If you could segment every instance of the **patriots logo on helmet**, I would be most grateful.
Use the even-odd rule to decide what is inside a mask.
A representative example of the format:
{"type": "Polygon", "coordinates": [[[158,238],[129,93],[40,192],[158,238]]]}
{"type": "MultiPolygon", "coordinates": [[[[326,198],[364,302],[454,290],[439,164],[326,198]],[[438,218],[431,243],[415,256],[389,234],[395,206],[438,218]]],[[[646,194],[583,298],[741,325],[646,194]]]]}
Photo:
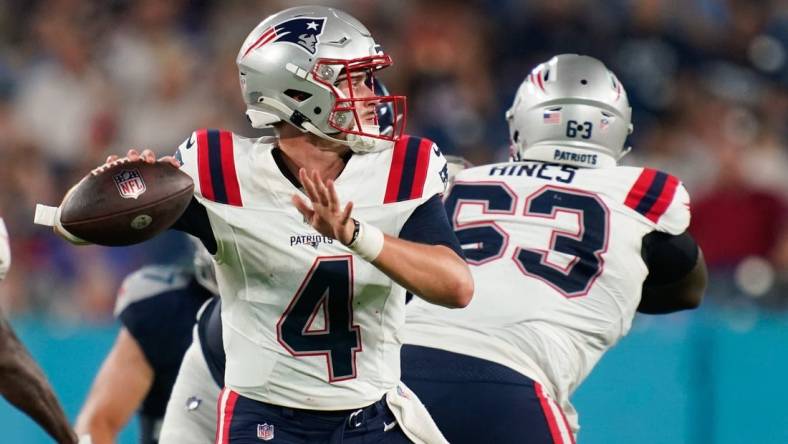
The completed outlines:
{"type": "Polygon", "coordinates": [[[285,21],[269,28],[252,44],[248,47],[244,54],[244,57],[253,50],[261,48],[269,43],[282,42],[293,44],[312,55],[316,53],[316,46],[323,31],[326,18],[305,17],[297,17],[285,21]]]}

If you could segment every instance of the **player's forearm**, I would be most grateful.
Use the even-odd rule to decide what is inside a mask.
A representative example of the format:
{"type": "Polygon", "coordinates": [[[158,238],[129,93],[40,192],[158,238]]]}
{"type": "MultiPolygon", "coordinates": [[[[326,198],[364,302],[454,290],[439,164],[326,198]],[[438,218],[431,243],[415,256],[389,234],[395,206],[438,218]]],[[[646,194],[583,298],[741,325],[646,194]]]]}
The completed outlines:
{"type": "Polygon", "coordinates": [[[77,434],[81,436],[86,435],[90,435],[92,444],[113,444],[120,431],[122,425],[118,424],[106,418],[96,415],[88,415],[80,414],[76,427],[77,434]]]}
{"type": "Polygon", "coordinates": [[[474,289],[473,280],[467,265],[460,257],[447,247],[435,245],[426,245],[408,241],[389,236],[385,236],[384,246],[379,255],[372,263],[395,281],[413,293],[432,303],[453,308],[461,308],[467,306],[472,297],[474,289]]]}
{"type": "Polygon", "coordinates": [[[115,439],[129,418],[118,418],[115,412],[116,409],[111,405],[112,399],[105,399],[104,392],[93,388],[89,394],[88,397],[77,418],[75,429],[79,436],[90,435],[92,444],[113,443],[115,439]]]}
{"type": "Polygon", "coordinates": [[[40,407],[33,409],[37,412],[29,411],[30,416],[47,431],[47,433],[59,443],[65,443],[69,444],[78,442],[76,436],[59,402],[46,381],[42,381],[44,385],[39,384],[37,391],[40,398],[40,407]]]}

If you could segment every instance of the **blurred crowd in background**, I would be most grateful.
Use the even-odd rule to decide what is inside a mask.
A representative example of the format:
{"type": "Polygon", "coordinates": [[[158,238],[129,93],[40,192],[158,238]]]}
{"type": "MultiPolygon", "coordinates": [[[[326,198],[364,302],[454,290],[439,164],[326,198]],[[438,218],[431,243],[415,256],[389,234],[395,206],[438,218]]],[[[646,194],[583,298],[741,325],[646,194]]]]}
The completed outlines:
{"type": "MultiPolygon", "coordinates": [[[[656,167],[681,177],[693,198],[692,231],[703,249],[713,277],[708,303],[756,306],[788,311],[788,2],[777,0],[434,0],[426,1],[326,0],[319,3],[344,9],[365,23],[396,63],[380,76],[392,92],[408,96],[408,132],[433,138],[445,153],[461,155],[476,164],[508,159],[508,134],[503,116],[518,86],[533,66],[560,52],[582,53],[602,59],[618,76],[628,91],[634,114],[633,150],[623,163],[656,167]]],[[[5,218],[12,238],[13,268],[0,290],[2,308],[14,314],[40,314],[78,321],[104,322],[111,318],[117,286],[125,274],[148,262],[189,261],[188,243],[176,233],[130,248],[72,247],[32,222],[35,203],[57,204],[67,189],[110,154],[136,147],[169,154],[198,127],[220,127],[254,137],[246,121],[234,61],[246,33],[270,13],[305,2],[233,0],[0,0],[0,215],[5,218]]]]}

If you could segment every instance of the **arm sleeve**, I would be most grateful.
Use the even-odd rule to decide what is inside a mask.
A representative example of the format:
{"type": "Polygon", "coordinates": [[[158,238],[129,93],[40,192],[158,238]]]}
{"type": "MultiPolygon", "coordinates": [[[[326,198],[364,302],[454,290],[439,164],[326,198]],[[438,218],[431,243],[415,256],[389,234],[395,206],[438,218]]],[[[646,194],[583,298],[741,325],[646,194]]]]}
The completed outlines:
{"type": "Polygon", "coordinates": [[[459,243],[451,227],[442,202],[439,195],[435,194],[430,198],[415,209],[401,229],[399,237],[409,241],[432,245],[442,245],[451,249],[464,260],[465,258],[459,243]]]}
{"type": "Polygon", "coordinates": [[[210,254],[215,255],[218,249],[218,247],[205,206],[201,204],[193,197],[187,208],[181,216],[171,228],[180,231],[187,233],[200,239],[203,244],[210,254]]]}
{"type": "Polygon", "coordinates": [[[690,234],[686,232],[678,235],[672,235],[656,231],[648,234],[643,238],[641,254],[649,270],[649,273],[643,285],[651,287],[660,286],[680,281],[694,268],[698,260],[699,250],[697,244],[690,234]]]}
{"type": "Polygon", "coordinates": [[[213,232],[205,206],[198,201],[197,197],[201,197],[200,183],[198,171],[198,161],[197,132],[193,132],[177,149],[174,155],[181,165],[181,170],[187,174],[193,179],[195,186],[194,196],[190,202],[188,207],[171,228],[180,231],[193,235],[199,239],[212,255],[217,253],[218,248],[217,243],[213,232]]]}

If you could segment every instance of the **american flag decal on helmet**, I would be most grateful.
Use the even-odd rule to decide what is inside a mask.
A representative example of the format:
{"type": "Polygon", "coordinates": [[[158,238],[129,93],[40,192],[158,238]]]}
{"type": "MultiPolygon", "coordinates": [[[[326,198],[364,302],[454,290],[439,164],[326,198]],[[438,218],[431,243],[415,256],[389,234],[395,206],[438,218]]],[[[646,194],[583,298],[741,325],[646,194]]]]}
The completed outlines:
{"type": "Polygon", "coordinates": [[[268,28],[247,48],[243,55],[244,58],[252,51],[260,48],[270,43],[279,42],[291,43],[312,55],[316,53],[316,46],[323,31],[326,18],[304,17],[297,17],[285,21],[281,23],[268,28]]]}

